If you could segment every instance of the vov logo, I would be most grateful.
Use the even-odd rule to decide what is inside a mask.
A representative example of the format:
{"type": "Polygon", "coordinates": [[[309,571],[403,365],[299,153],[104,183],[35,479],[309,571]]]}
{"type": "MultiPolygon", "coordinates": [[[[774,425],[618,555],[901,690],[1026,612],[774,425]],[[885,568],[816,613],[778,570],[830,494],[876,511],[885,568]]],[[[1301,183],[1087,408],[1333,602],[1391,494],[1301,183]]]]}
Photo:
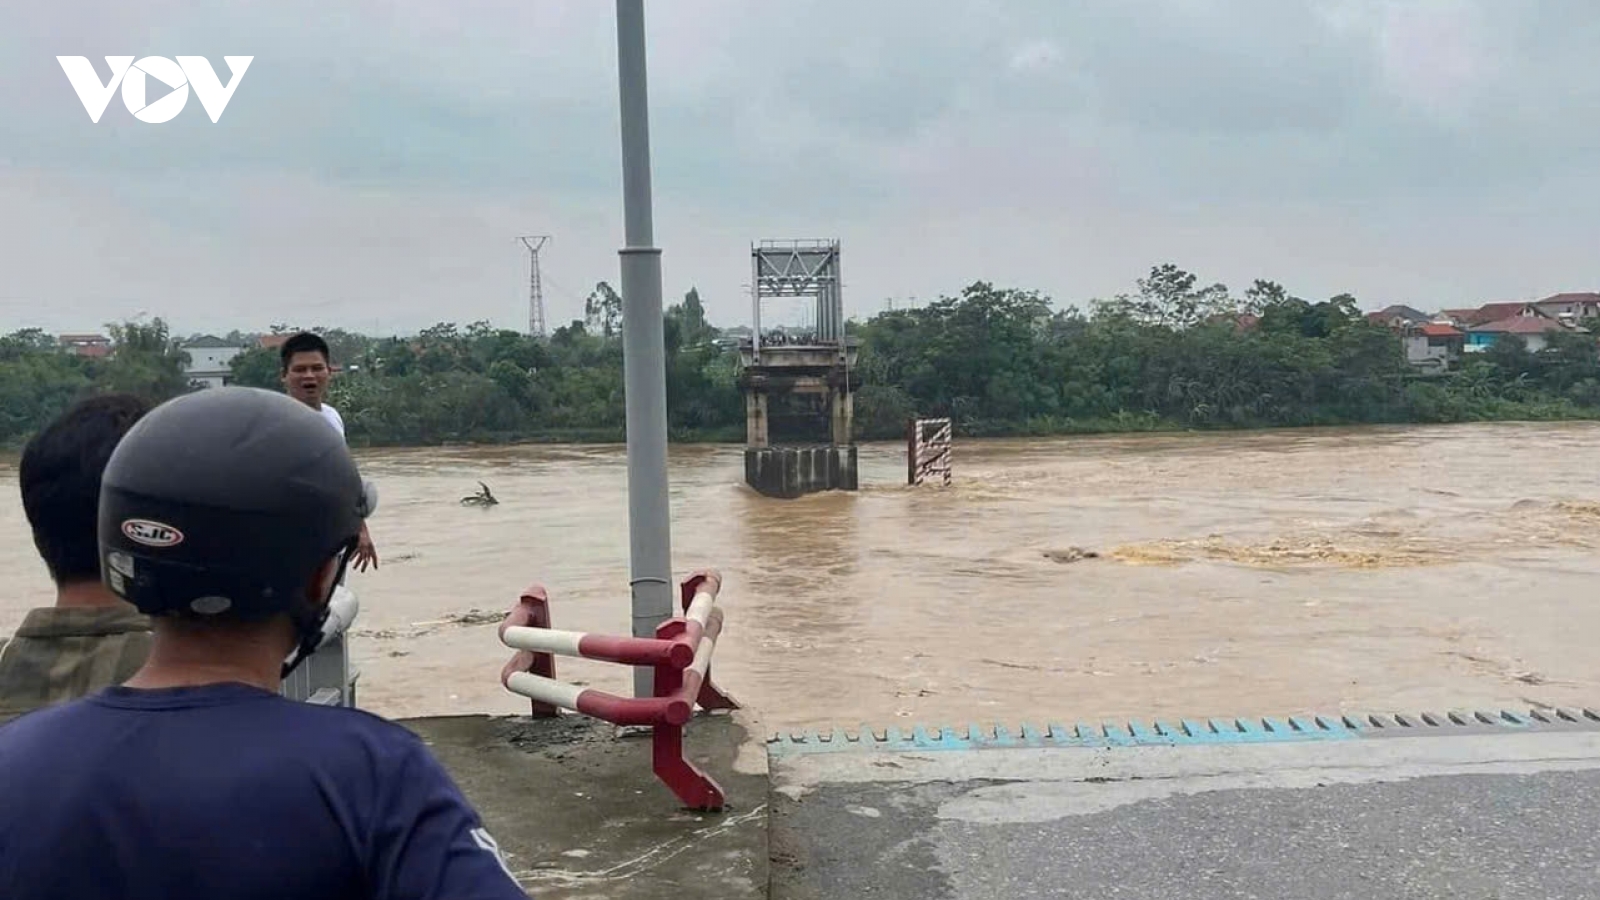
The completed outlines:
{"type": "Polygon", "coordinates": [[[230,71],[230,82],[223,85],[207,58],[199,56],[178,56],[175,60],[155,55],[136,60],[133,56],[106,56],[112,78],[103,84],[91,62],[84,56],[57,56],[58,61],[92,121],[98,124],[113,94],[120,85],[123,102],[130,113],[140,121],[152,124],[166,123],[176,117],[187,106],[191,85],[213,123],[218,122],[253,59],[253,56],[223,56],[230,71]],[[147,102],[147,83],[152,79],[171,90],[152,102],[147,102]]]}

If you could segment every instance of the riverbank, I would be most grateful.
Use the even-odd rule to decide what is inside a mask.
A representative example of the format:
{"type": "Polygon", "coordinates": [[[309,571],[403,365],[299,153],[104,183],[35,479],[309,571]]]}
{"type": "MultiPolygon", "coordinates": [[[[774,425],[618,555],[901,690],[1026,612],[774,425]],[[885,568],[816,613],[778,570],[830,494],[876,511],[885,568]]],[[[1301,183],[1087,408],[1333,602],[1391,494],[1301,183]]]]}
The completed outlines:
{"type": "MultiPolygon", "coordinates": [[[[1290,423],[1252,422],[1229,425],[1188,423],[1147,414],[1134,414],[1104,419],[1076,419],[1069,417],[1038,417],[1021,422],[978,421],[955,427],[956,438],[1043,438],[1105,435],[1262,433],[1340,428],[1419,426],[1471,424],[1600,421],[1600,409],[1588,409],[1568,403],[1516,403],[1503,401],[1470,415],[1430,419],[1391,417],[1360,419],[1313,415],[1314,421],[1290,423]]],[[[481,432],[466,436],[448,435],[429,440],[381,440],[350,427],[346,439],[351,448],[404,450],[437,447],[496,447],[562,445],[622,445],[627,442],[624,428],[571,428],[518,432],[481,432]]],[[[707,429],[669,429],[669,443],[689,445],[743,445],[746,435],[743,426],[725,426],[707,429]]],[[[903,441],[903,433],[895,428],[858,429],[857,437],[862,443],[903,441]]],[[[0,443],[0,455],[17,456],[31,434],[0,443]]]]}
{"type": "MultiPolygon", "coordinates": [[[[1358,419],[1329,416],[1314,417],[1316,421],[1288,423],[1252,422],[1229,425],[1199,425],[1143,414],[1106,419],[1079,420],[1068,417],[1039,417],[1023,422],[975,422],[955,427],[956,438],[1041,438],[1110,435],[1201,433],[1205,434],[1262,433],[1340,428],[1424,426],[1477,424],[1600,421],[1600,409],[1588,409],[1569,404],[1509,404],[1487,409],[1476,415],[1428,420],[1402,417],[1358,419]]],[[[530,445],[625,445],[625,429],[596,428],[592,429],[556,429],[525,433],[484,433],[465,437],[450,436],[423,442],[383,442],[352,430],[348,436],[349,446],[366,449],[408,449],[432,447],[488,447],[530,445]]],[[[698,430],[670,429],[669,443],[697,445],[742,445],[746,438],[742,426],[698,430]]],[[[857,438],[864,443],[903,440],[903,432],[893,429],[858,429],[857,438]]]]}

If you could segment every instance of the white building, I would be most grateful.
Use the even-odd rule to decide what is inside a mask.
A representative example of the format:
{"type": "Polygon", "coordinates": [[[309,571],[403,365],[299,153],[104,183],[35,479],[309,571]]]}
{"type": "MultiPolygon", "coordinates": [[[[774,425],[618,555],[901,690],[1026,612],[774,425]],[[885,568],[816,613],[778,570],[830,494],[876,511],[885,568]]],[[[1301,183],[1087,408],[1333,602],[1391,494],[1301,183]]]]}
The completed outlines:
{"type": "Polygon", "coordinates": [[[206,335],[190,340],[182,348],[190,356],[185,372],[194,388],[220,387],[232,382],[231,361],[246,349],[210,335],[206,335]]]}

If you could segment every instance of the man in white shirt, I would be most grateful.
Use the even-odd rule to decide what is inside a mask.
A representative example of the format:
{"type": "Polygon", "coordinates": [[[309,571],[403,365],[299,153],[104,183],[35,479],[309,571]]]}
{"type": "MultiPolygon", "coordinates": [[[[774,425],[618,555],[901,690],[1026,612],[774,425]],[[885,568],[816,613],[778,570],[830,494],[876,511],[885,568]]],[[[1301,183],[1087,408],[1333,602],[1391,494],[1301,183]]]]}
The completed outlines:
{"type": "MultiPolygon", "coordinates": [[[[281,377],[287,393],[319,413],[342,437],[346,434],[342,417],[336,409],[325,402],[327,387],[331,377],[330,354],[327,343],[318,335],[308,332],[300,332],[287,339],[280,349],[281,377]]],[[[378,557],[366,524],[363,519],[357,549],[352,561],[357,571],[364,571],[368,566],[377,567],[378,557]]]]}

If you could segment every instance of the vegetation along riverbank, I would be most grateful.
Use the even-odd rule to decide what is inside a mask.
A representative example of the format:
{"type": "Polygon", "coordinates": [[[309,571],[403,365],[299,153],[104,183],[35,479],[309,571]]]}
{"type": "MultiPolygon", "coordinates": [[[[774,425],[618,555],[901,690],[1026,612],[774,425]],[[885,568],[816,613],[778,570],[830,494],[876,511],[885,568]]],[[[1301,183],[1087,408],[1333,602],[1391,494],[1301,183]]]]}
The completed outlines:
{"type": "MultiPolygon", "coordinates": [[[[849,332],[861,341],[856,421],[861,439],[894,438],[910,415],[953,416],[960,435],[1027,436],[1118,431],[1544,419],[1600,418],[1600,364],[1594,331],[1569,317],[1473,337],[1476,326],[1442,315],[1427,326],[1363,312],[1351,295],[1308,301],[1259,279],[1239,296],[1169,264],[1155,267],[1129,294],[1062,309],[1037,292],[979,282],[918,308],[892,310],[849,322],[849,332]],[[1406,341],[1445,348],[1443,364],[1419,366],[1406,341]]],[[[528,441],[610,442],[623,440],[624,417],[620,297],[602,282],[587,299],[585,314],[542,340],[482,323],[436,325],[414,335],[381,337],[322,327],[341,369],[330,398],[342,412],[353,444],[375,446],[528,441]]],[[[278,388],[274,335],[297,329],[279,324],[266,333],[177,338],[161,319],[111,325],[104,345],[91,353],[35,328],[0,337],[0,443],[14,447],[78,396],[94,391],[129,390],[159,401],[197,387],[197,356],[231,346],[225,377],[232,383],[278,388]]],[[[744,433],[737,342],[749,329],[717,327],[708,321],[696,290],[665,312],[670,426],[677,441],[741,441],[744,433]]],[[[823,427],[798,408],[773,411],[775,440],[823,427]]]]}

